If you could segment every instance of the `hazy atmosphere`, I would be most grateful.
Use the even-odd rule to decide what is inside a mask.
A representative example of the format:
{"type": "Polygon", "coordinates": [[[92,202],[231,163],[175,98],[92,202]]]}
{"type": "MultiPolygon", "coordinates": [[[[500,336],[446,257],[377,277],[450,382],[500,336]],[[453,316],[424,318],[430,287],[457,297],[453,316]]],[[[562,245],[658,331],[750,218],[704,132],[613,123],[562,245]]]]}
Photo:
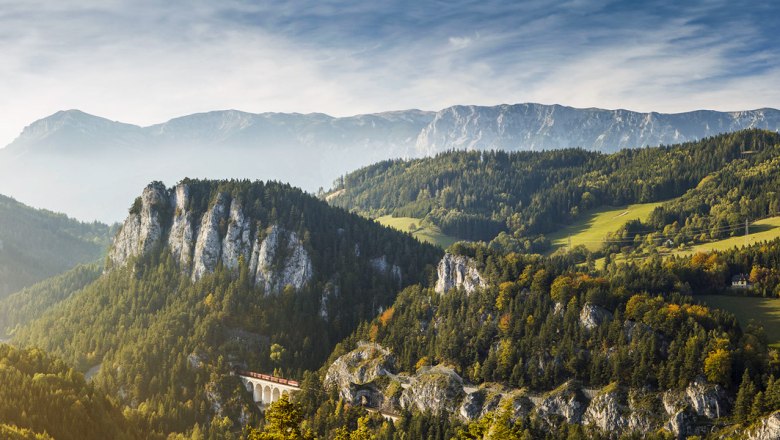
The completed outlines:
{"type": "Polygon", "coordinates": [[[146,126],[191,113],[230,108],[251,112],[321,112],[337,116],[416,108],[433,111],[456,104],[490,105],[523,102],[644,111],[679,112],[705,108],[730,111],[778,106],[780,77],[780,49],[775,42],[780,18],[771,2],[727,1],[645,2],[623,1],[486,1],[418,2],[302,1],[298,2],[194,1],[0,1],[0,91],[6,111],[0,123],[0,145],[10,143],[28,123],[60,110],[77,109],[114,120],[146,126]]]}
{"type": "Polygon", "coordinates": [[[568,1],[138,0],[0,0],[0,352],[0,440],[780,440],[780,1],[568,1]]]}

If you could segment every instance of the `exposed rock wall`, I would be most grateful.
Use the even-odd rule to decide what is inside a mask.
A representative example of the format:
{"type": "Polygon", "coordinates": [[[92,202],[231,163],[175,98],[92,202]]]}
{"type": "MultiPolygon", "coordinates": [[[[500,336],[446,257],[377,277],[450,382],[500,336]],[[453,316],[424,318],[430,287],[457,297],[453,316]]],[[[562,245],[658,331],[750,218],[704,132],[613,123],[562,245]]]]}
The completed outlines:
{"type": "Polygon", "coordinates": [[[174,208],[173,220],[170,232],[168,238],[168,246],[174,258],[185,272],[190,272],[192,265],[193,245],[195,241],[195,233],[193,223],[192,214],[189,210],[188,204],[190,195],[190,187],[185,184],[181,184],[176,187],[172,196],[172,204],[174,208]]]}
{"type": "Polygon", "coordinates": [[[219,194],[216,201],[203,217],[199,229],[194,250],[192,279],[195,281],[214,270],[219,262],[222,247],[219,228],[221,223],[226,219],[228,212],[227,204],[229,197],[225,194],[219,194]]]}
{"type": "Polygon", "coordinates": [[[287,231],[275,225],[270,228],[266,237],[261,241],[257,239],[253,248],[250,266],[250,273],[254,274],[256,285],[264,287],[266,294],[280,293],[288,284],[299,290],[312,276],[312,270],[311,261],[300,240],[294,232],[287,231]],[[273,266],[279,261],[282,262],[280,270],[273,266]]]}
{"type": "Polygon", "coordinates": [[[747,438],[750,440],[773,440],[780,439],[780,411],[776,411],[770,415],[763,418],[753,427],[753,429],[748,430],[748,434],[747,438]]]}
{"type": "Polygon", "coordinates": [[[114,266],[122,265],[130,258],[147,252],[160,241],[162,234],[160,208],[169,205],[166,189],[162,183],[155,182],[144,189],[140,199],[141,204],[138,210],[129,214],[117,236],[109,253],[109,259],[114,266]]]}
{"type": "Polygon", "coordinates": [[[436,292],[443,294],[453,288],[463,288],[466,292],[471,293],[480,288],[484,288],[487,284],[485,280],[477,270],[474,261],[465,256],[446,253],[440,262],[437,269],[438,279],[435,288],[436,292]]]}
{"type": "Polygon", "coordinates": [[[109,253],[111,267],[123,266],[129,259],[149,252],[157,243],[165,243],[183,272],[188,273],[194,282],[213,271],[220,264],[231,270],[236,270],[242,258],[249,266],[255,285],[263,287],[266,294],[280,293],[288,284],[297,290],[305,286],[313,276],[312,262],[302,242],[295,232],[287,230],[277,225],[265,225],[265,229],[261,229],[259,223],[247,215],[240,201],[224,193],[218,194],[205,212],[199,216],[192,211],[191,188],[186,184],[179,184],[169,193],[162,183],[157,182],[145,187],[139,203],[128,216],[116,237],[109,253]]]}
{"type": "MultiPolygon", "coordinates": [[[[703,378],[696,378],[685,390],[662,393],[647,390],[629,389],[612,384],[600,389],[583,388],[578,381],[570,381],[547,393],[534,395],[523,389],[508,389],[496,384],[485,384],[478,387],[467,385],[455,371],[443,365],[422,368],[414,374],[395,373],[392,352],[377,344],[362,343],[355,350],[340,357],[331,365],[326,376],[325,386],[336,386],[342,397],[353,404],[372,405],[396,412],[403,408],[457,415],[465,422],[477,420],[490,412],[509,409],[512,420],[529,415],[551,426],[559,426],[562,421],[592,426],[616,438],[624,434],[655,432],[662,429],[668,431],[678,438],[706,434],[712,428],[714,419],[728,416],[727,398],[720,386],[706,382],[703,378]]],[[[780,411],[760,421],[750,432],[754,439],[775,439],[780,431],[780,411]]]]}

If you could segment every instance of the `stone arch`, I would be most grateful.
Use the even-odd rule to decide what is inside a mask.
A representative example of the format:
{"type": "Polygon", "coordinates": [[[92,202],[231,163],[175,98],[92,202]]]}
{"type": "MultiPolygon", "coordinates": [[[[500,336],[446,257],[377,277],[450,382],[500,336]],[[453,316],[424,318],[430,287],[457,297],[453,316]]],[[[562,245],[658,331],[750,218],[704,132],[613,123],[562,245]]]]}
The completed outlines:
{"type": "Polygon", "coordinates": [[[266,385],[263,394],[263,403],[266,404],[270,404],[272,401],[272,391],[270,386],[266,385]]]}
{"type": "Polygon", "coordinates": [[[279,388],[274,388],[273,391],[273,400],[271,401],[275,402],[279,400],[280,398],[280,392],[279,388]]]}
{"type": "MultiPolygon", "coordinates": [[[[256,403],[262,401],[262,387],[260,383],[254,385],[253,399],[256,403]]],[[[249,386],[253,386],[251,382],[249,382],[249,386]]]]}
{"type": "Polygon", "coordinates": [[[247,380],[245,380],[243,381],[247,391],[249,392],[253,392],[254,390],[254,386],[252,382],[247,380]]]}

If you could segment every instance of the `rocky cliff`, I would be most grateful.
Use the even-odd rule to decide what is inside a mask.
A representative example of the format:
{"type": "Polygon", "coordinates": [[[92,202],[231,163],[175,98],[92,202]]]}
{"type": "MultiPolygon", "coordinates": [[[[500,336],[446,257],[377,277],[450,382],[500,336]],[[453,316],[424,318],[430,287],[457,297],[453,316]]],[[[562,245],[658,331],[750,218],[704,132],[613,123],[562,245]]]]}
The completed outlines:
{"type": "MultiPolygon", "coordinates": [[[[569,381],[545,393],[531,394],[525,389],[510,389],[497,384],[469,385],[450,367],[443,365],[422,368],[413,374],[395,372],[393,353],[376,343],[359,343],[356,349],[338,358],[328,369],[325,381],[325,386],[335,386],[343,398],[350,403],[395,412],[405,409],[414,409],[424,412],[456,415],[464,421],[476,420],[489,413],[509,409],[511,419],[529,415],[550,426],[559,426],[561,422],[586,425],[597,428],[615,438],[625,434],[639,434],[664,430],[677,438],[708,433],[717,418],[728,416],[728,403],[724,390],[719,386],[698,377],[683,391],[659,392],[626,388],[611,384],[599,389],[587,388],[577,381],[569,381]]],[[[780,413],[776,413],[758,423],[750,432],[751,438],[768,439],[780,431],[780,413]]]]}
{"type": "Polygon", "coordinates": [[[471,293],[480,288],[486,287],[487,283],[476,268],[473,260],[465,256],[446,253],[440,262],[437,269],[438,279],[435,288],[436,292],[443,294],[453,288],[463,288],[466,292],[471,293]]]}
{"type": "Polygon", "coordinates": [[[162,183],[156,182],[147,186],[136,202],[115,239],[109,254],[110,267],[122,266],[131,258],[146,254],[156,246],[166,245],[180,268],[196,281],[216,269],[219,264],[230,270],[238,270],[240,260],[248,264],[250,275],[255,285],[263,287],[266,294],[280,293],[287,285],[300,290],[313,276],[312,262],[303,243],[296,233],[274,224],[265,225],[247,215],[241,201],[225,193],[218,193],[204,212],[195,212],[189,184],[181,183],[169,192],[162,183]]]}

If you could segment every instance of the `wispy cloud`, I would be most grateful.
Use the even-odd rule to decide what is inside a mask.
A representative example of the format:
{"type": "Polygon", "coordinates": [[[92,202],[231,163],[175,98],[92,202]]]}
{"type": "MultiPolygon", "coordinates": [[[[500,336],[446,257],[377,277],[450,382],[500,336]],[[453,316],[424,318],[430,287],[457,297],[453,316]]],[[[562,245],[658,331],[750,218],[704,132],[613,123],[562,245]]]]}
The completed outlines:
{"type": "Polygon", "coordinates": [[[10,141],[26,123],[64,108],[78,108],[110,118],[147,125],[178,115],[221,108],[237,108],[248,111],[317,111],[340,115],[405,108],[439,109],[456,103],[491,104],[524,101],[673,112],[702,108],[728,110],[780,105],[780,48],[774,40],[780,21],[780,9],[769,2],[759,5],[738,1],[666,2],[576,1],[551,2],[459,1],[340,2],[327,0],[255,3],[237,0],[220,2],[136,1],[60,1],[0,0],[0,89],[4,117],[0,119],[0,145],[10,141]]]}

